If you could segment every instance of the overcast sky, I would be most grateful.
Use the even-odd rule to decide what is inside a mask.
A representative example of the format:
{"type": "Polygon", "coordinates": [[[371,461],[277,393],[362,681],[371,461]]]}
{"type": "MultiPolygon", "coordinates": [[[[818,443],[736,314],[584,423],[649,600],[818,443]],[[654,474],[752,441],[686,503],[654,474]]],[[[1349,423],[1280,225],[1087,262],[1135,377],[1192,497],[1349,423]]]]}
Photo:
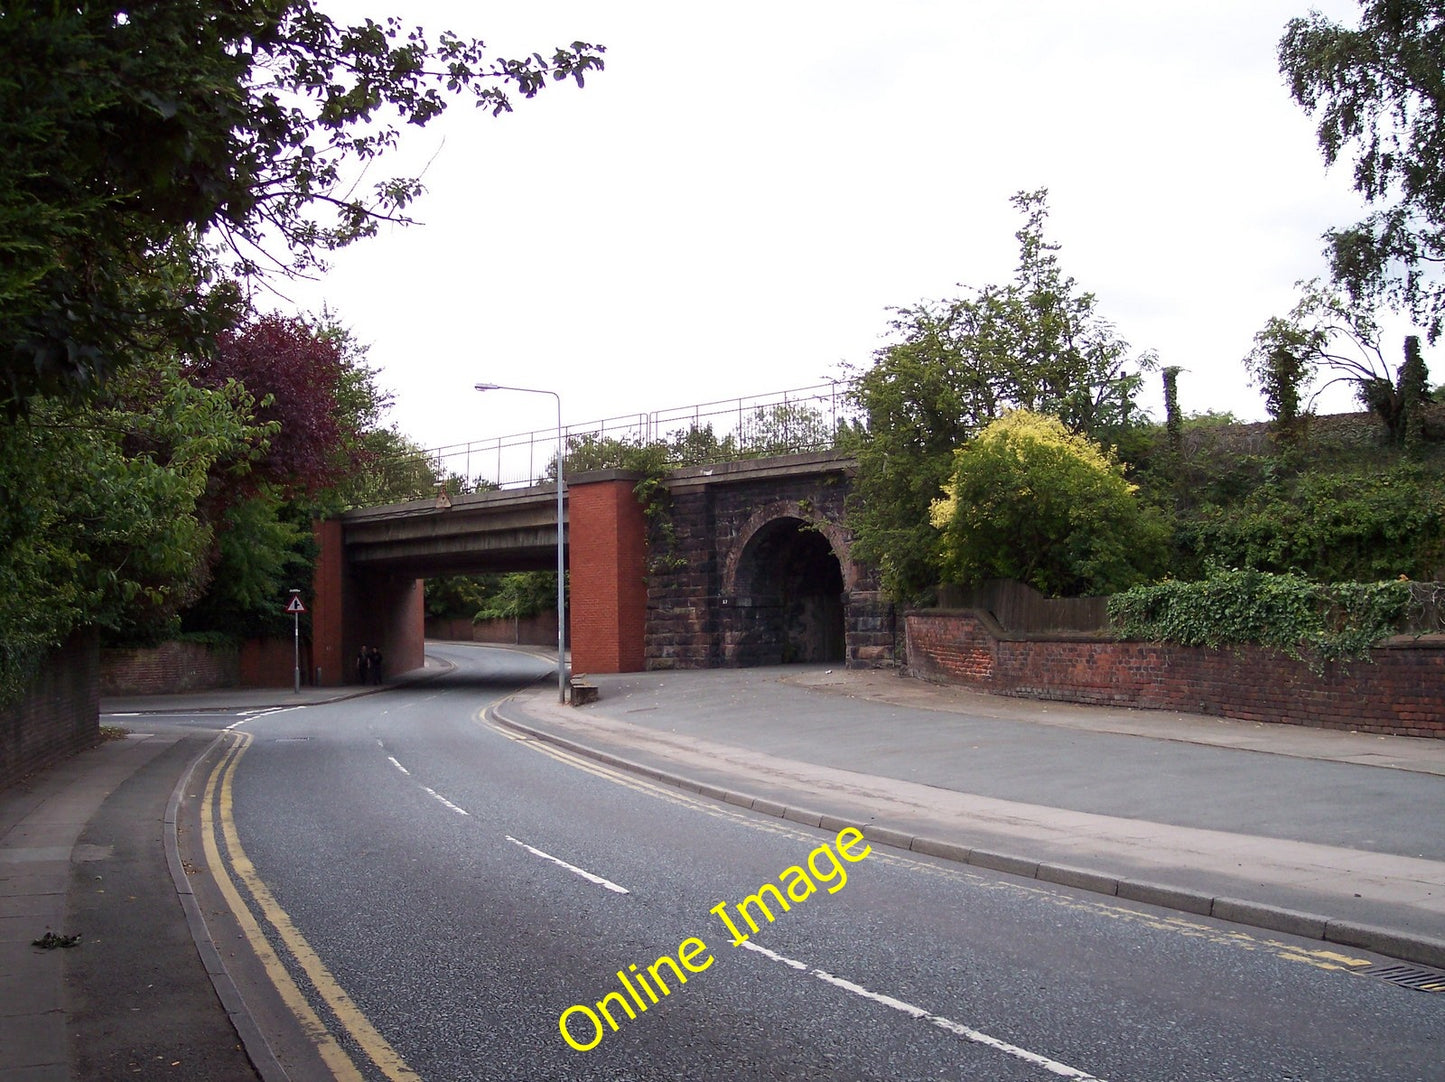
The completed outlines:
{"type": "MultiPolygon", "coordinates": [[[[394,172],[428,167],[414,228],[393,228],[339,256],[323,280],[289,291],[303,309],[329,305],[364,343],[397,402],[390,419],[426,447],[550,426],[556,413],[547,397],[474,393],[479,379],[560,391],[566,424],[809,385],[837,375],[839,362],[865,363],[886,339],[888,309],[1010,278],[1017,259],[1012,193],[1046,186],[1062,263],[1133,347],[1179,367],[1182,409],[1265,416],[1240,363],[1262,321],[1291,307],[1295,280],[1324,274],[1321,233],[1361,216],[1346,169],[1325,173],[1309,118],[1289,99],[1274,55],[1285,21],[1308,10],[1307,0],[874,0],[734,0],[726,5],[657,0],[518,0],[505,4],[467,0],[317,0],[338,22],[400,11],[408,23],[480,37],[507,56],[582,39],[607,46],[606,67],[581,89],[557,84],[501,119],[460,102],[437,125],[409,133],[394,172]]],[[[1357,4],[1334,0],[1314,6],[1354,23],[1357,4]]],[[[1161,415],[1157,375],[1144,403],[1161,415]]]]}

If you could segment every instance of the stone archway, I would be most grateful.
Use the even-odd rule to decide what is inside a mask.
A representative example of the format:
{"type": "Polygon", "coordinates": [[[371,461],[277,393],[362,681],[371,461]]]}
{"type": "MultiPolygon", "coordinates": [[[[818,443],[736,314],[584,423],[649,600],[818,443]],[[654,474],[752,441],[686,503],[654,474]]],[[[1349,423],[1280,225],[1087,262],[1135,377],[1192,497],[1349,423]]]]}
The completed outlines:
{"type": "Polygon", "coordinates": [[[846,656],[844,568],[825,529],[792,514],[768,518],[746,533],[728,562],[723,611],[723,647],[726,664],[749,666],[812,662],[843,662],[846,656]]]}

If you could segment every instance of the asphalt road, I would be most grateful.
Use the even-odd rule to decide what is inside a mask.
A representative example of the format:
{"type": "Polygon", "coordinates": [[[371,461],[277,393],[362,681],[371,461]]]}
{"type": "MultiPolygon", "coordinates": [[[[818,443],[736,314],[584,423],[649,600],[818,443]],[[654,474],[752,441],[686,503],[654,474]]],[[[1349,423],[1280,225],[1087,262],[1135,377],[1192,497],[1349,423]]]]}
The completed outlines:
{"type": "Polygon", "coordinates": [[[851,1079],[1394,1080],[1445,1078],[1442,999],[1349,971],[1351,961],[1378,959],[1142,906],[916,857],[757,815],[609,771],[491,727],[484,710],[528,679],[546,676],[545,664],[509,651],[452,648],[457,671],[413,687],[341,702],[237,717],[230,744],[196,768],[183,847],[210,876],[196,876],[212,933],[290,1077],[469,1079],[851,1079]],[[771,923],[756,904],[738,909],[754,893],[771,909],[771,923]],[[739,946],[720,913],[748,938],[739,946]]]}

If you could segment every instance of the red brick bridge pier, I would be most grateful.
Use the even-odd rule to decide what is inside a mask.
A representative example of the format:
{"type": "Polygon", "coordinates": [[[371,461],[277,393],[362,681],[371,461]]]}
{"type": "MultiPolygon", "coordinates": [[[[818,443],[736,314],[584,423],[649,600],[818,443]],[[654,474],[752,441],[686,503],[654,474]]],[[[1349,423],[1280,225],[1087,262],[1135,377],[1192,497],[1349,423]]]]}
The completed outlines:
{"type": "MultiPolygon", "coordinates": [[[[664,478],[664,495],[645,513],[634,491],[642,475],[610,469],[566,478],[564,540],[569,578],[569,640],[573,671],[595,673],[812,662],[867,667],[892,662],[895,621],[871,571],[852,560],[844,507],[856,463],[844,453],[821,452],[737,461],[675,471],[664,478]]],[[[355,510],[317,524],[320,553],[313,588],[313,663],[324,686],[350,682],[352,659],[362,644],[378,645],[396,671],[423,664],[423,580],[434,575],[553,569],[556,565],[556,488],[548,484],[355,510]]]]}

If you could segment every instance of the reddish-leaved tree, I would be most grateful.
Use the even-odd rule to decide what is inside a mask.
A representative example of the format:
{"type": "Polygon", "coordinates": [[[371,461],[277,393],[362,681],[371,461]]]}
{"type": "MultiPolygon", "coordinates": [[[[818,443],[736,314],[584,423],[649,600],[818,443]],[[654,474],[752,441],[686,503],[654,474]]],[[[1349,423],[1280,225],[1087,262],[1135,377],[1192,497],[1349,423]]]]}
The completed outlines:
{"type": "Polygon", "coordinates": [[[270,483],[283,498],[311,497],[338,482],[346,466],[346,449],[359,441],[353,419],[337,404],[346,361],[338,338],[300,318],[269,314],[221,335],[213,356],[192,364],[189,374],[192,381],[209,386],[222,386],[229,378],[238,380],[258,399],[257,421],[279,423],[279,429],[272,434],[266,454],[255,466],[253,479],[270,483]]]}

